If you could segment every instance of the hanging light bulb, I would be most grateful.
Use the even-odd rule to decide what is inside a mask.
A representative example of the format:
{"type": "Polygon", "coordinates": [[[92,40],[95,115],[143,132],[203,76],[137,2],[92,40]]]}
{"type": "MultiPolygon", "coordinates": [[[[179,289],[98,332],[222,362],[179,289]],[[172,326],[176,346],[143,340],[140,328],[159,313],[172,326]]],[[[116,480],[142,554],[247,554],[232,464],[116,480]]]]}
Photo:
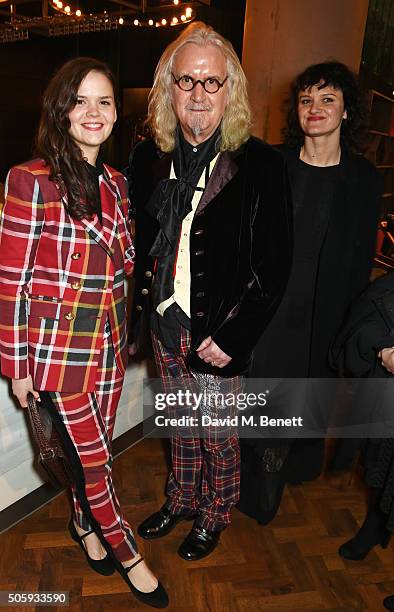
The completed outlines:
{"type": "MultiPolygon", "coordinates": [[[[96,24],[102,24],[104,30],[108,30],[108,27],[104,27],[104,24],[111,24],[111,27],[116,27],[116,24],[131,26],[129,25],[148,27],[165,27],[178,25],[182,22],[184,23],[194,18],[195,14],[190,6],[184,8],[183,14],[165,17],[158,17],[156,19],[144,17],[142,20],[137,18],[125,18],[121,15],[114,13],[110,9],[102,10],[95,8],[90,12],[84,13],[82,8],[77,8],[82,4],[74,0],[49,0],[50,5],[55,11],[59,11],[68,17],[73,16],[75,20],[71,21],[67,20],[67,33],[71,33],[70,29],[77,17],[78,22],[75,26],[77,32],[84,31],[89,31],[90,23],[89,14],[96,24]]],[[[183,4],[180,0],[173,0],[173,4],[176,6],[183,4]]],[[[0,0],[0,6],[3,2],[8,3],[13,0],[0,0]]],[[[50,35],[58,35],[58,33],[50,32],[50,35]]]]}

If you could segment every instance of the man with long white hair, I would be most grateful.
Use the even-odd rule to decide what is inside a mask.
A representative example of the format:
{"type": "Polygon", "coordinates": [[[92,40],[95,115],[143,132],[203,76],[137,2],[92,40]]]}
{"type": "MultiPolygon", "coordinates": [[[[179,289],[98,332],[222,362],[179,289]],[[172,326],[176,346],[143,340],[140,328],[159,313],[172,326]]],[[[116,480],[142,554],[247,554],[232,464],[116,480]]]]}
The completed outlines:
{"type": "MultiPolygon", "coordinates": [[[[130,330],[131,353],[135,350],[143,311],[149,316],[156,362],[166,392],[190,384],[207,398],[214,391],[217,395],[240,392],[254,346],[276,310],[286,284],[291,261],[291,240],[286,177],[281,155],[261,141],[250,136],[251,119],[246,80],[238,58],[230,42],[204,23],[196,22],[187,27],[165,50],[158,64],[149,102],[148,123],[153,138],[137,145],[131,160],[129,174],[132,204],[136,212],[136,284],[130,330]]],[[[239,498],[240,460],[238,434],[230,428],[219,435],[210,429],[202,433],[201,428],[197,433],[174,431],[172,437],[172,467],[167,486],[167,500],[163,507],[139,525],[138,533],[146,539],[160,538],[170,532],[180,520],[194,518],[194,526],[177,551],[185,560],[197,560],[211,553],[218,543],[221,531],[230,523],[230,511],[239,498]]],[[[199,407],[199,415],[218,415],[223,407],[205,399],[199,407]]],[[[182,406],[176,405],[171,414],[182,414],[182,406]]]]}

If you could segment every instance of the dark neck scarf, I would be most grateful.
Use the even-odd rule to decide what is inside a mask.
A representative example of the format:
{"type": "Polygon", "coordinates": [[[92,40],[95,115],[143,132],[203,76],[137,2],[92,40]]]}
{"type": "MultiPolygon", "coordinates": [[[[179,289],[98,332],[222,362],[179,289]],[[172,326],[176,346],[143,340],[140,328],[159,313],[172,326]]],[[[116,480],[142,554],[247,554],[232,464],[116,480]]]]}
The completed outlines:
{"type": "Polygon", "coordinates": [[[159,257],[173,255],[175,254],[182,222],[185,217],[192,209],[192,199],[199,179],[202,173],[219,151],[220,141],[220,126],[208,140],[195,147],[186,142],[178,124],[176,135],[176,145],[173,154],[173,162],[176,179],[167,178],[159,182],[147,206],[147,212],[159,222],[160,229],[150,252],[151,256],[159,257]]]}

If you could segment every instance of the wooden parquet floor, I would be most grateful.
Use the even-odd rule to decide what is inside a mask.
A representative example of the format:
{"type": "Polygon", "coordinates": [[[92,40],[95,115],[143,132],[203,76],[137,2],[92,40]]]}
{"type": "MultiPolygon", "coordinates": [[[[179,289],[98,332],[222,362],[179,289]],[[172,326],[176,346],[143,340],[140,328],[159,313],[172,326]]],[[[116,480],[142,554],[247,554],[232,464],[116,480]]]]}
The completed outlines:
{"type": "MultiPolygon", "coordinates": [[[[176,553],[178,545],[191,527],[190,523],[181,522],[170,535],[154,542],[140,542],[141,550],[168,590],[171,601],[168,612],[251,612],[258,611],[293,612],[325,610],[330,612],[381,611],[383,597],[394,592],[394,548],[374,549],[363,562],[345,562],[336,553],[338,546],[356,531],[364,516],[365,493],[357,477],[351,484],[348,477],[334,478],[322,476],[318,481],[286,489],[278,515],[269,526],[264,527],[234,510],[232,526],[225,531],[218,547],[210,557],[195,563],[186,563],[176,553]]],[[[0,590],[45,591],[69,590],[70,594],[69,608],[47,607],[48,611],[118,612],[149,609],[133,599],[122,579],[117,575],[106,578],[94,573],[86,564],[79,547],[71,540],[66,527],[69,514],[66,494],[62,494],[31,516],[0,536],[0,590]]],[[[115,460],[114,476],[119,497],[128,518],[134,527],[164,502],[164,488],[167,472],[165,445],[160,440],[146,439],[125,452],[115,460]]],[[[33,608],[20,607],[13,610],[27,611],[33,608]]]]}

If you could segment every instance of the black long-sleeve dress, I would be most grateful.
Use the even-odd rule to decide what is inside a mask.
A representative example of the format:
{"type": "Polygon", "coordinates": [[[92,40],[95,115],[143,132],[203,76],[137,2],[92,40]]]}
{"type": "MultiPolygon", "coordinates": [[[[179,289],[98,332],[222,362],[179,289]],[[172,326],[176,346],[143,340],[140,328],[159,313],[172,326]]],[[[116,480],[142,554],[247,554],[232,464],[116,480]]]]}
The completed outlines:
{"type": "MultiPolygon", "coordinates": [[[[299,150],[282,145],[281,150],[287,162],[292,193],[294,217],[294,254],[292,272],[283,301],[271,323],[257,344],[250,374],[251,378],[303,378],[310,377],[325,378],[334,376],[328,362],[329,348],[344,319],[349,304],[367,285],[374,255],[377,224],[380,206],[381,185],[380,176],[374,166],[364,158],[343,148],[339,165],[330,167],[315,167],[299,160],[299,150]]],[[[320,473],[324,448],[323,440],[281,440],[256,439],[242,441],[241,448],[242,455],[241,500],[238,508],[265,524],[272,519],[276,512],[285,482],[312,479],[320,473]]],[[[271,397],[269,405],[275,415],[275,398],[271,397]]]]}

